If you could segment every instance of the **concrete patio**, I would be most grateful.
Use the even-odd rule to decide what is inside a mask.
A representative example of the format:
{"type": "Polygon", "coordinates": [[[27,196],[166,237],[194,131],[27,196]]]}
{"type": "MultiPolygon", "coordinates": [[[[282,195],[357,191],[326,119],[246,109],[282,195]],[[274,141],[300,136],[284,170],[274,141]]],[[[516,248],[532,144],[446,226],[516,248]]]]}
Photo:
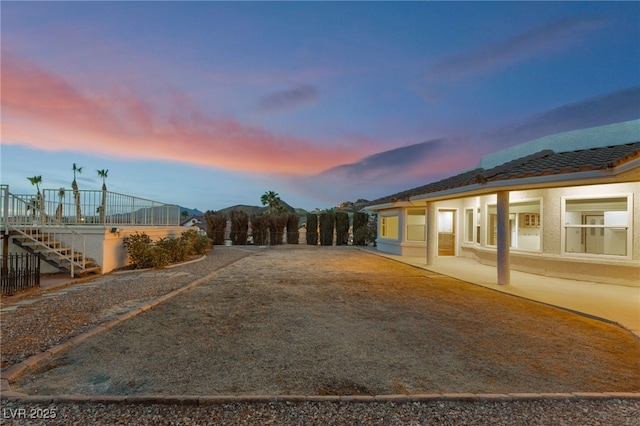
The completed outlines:
{"type": "Polygon", "coordinates": [[[511,285],[501,286],[496,284],[496,267],[481,264],[472,259],[457,257],[438,257],[434,265],[426,267],[426,257],[414,257],[393,255],[372,250],[366,250],[378,255],[417,267],[435,272],[498,291],[540,302],[619,324],[640,337],[640,288],[549,277],[511,270],[511,285]]]}

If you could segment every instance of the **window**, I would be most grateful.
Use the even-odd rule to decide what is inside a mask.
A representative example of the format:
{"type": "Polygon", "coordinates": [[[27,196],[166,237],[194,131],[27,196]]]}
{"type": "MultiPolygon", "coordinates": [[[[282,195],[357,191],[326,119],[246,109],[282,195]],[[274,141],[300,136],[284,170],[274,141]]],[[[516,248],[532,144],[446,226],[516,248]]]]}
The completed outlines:
{"type": "MultiPolygon", "coordinates": [[[[511,203],[509,207],[509,228],[511,247],[517,249],[539,251],[541,248],[541,205],[539,200],[514,203],[511,203]]],[[[497,245],[497,209],[496,205],[488,205],[488,245],[497,245]]]]}
{"type": "Polygon", "coordinates": [[[382,238],[398,239],[398,224],[399,226],[398,216],[383,216],[381,219],[381,229],[380,233],[382,238]]]}
{"type": "Polygon", "coordinates": [[[465,236],[464,241],[468,243],[474,242],[474,235],[475,231],[474,224],[474,209],[465,209],[465,236]]]}
{"type": "Polygon", "coordinates": [[[566,199],[564,206],[564,223],[565,253],[573,253],[627,256],[627,242],[629,238],[629,201],[627,196],[619,197],[588,199],[566,199]]]}
{"type": "Polygon", "coordinates": [[[411,209],[407,211],[407,241],[425,241],[426,229],[425,230],[426,218],[426,214],[425,209],[411,209]]]}

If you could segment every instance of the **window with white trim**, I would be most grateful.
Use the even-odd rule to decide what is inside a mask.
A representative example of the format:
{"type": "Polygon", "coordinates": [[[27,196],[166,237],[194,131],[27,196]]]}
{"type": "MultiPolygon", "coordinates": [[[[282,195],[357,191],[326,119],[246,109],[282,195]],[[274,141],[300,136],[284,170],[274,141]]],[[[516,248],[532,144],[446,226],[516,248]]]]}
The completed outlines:
{"type": "Polygon", "coordinates": [[[380,236],[383,238],[394,239],[398,239],[399,234],[398,229],[399,223],[398,216],[382,216],[381,219],[381,223],[380,236]]]}
{"type": "Polygon", "coordinates": [[[630,204],[628,196],[617,197],[582,199],[564,199],[564,231],[565,253],[627,256],[627,243],[629,239],[630,204]]]}
{"type": "Polygon", "coordinates": [[[407,241],[425,241],[426,231],[426,214],[425,209],[408,209],[407,212],[407,235],[406,237],[407,241]]]}
{"type": "Polygon", "coordinates": [[[474,209],[465,209],[464,214],[465,218],[465,222],[464,242],[469,243],[474,242],[474,235],[475,231],[474,222],[474,209]]]}
{"type": "MultiPolygon", "coordinates": [[[[510,203],[509,208],[509,235],[512,248],[524,250],[539,251],[541,248],[541,204],[538,199],[533,201],[529,201],[510,203]]],[[[487,244],[491,246],[497,245],[497,205],[488,205],[487,244]]]]}

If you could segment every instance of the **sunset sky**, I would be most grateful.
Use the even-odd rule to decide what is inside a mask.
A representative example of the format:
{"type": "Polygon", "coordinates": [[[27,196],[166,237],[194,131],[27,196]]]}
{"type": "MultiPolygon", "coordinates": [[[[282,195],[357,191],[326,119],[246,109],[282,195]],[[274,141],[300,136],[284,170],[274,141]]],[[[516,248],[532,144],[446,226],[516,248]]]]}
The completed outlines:
{"type": "Polygon", "coordinates": [[[632,2],[25,2],[1,1],[1,181],[17,193],[35,193],[27,177],[42,174],[43,188],[71,187],[73,162],[84,169],[77,179],[80,189],[100,189],[102,182],[95,170],[108,169],[108,190],[206,211],[239,204],[260,205],[260,195],[272,189],[291,205],[307,209],[328,208],[348,200],[373,199],[449,176],[475,165],[482,155],[553,133],[640,118],[640,3],[632,2]]]}

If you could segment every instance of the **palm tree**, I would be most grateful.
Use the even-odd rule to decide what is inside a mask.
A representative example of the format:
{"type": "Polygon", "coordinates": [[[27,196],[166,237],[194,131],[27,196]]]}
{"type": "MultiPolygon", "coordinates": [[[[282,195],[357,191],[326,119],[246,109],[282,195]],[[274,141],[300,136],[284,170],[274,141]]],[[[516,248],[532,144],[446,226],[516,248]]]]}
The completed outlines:
{"type": "Polygon", "coordinates": [[[82,173],[82,167],[77,167],[76,163],[73,163],[73,167],[72,169],[74,174],[74,178],[72,184],[72,186],[76,208],[76,219],[78,223],[81,221],[81,213],[80,196],[76,179],[76,173],[82,173]]]}
{"type": "Polygon", "coordinates": [[[39,186],[42,182],[42,176],[40,175],[38,176],[29,177],[27,178],[31,183],[31,184],[36,186],[38,196],[39,194],[40,196],[40,191],[39,186]]]}
{"type": "Polygon", "coordinates": [[[102,178],[103,182],[102,189],[102,200],[101,205],[98,209],[100,214],[100,223],[104,223],[106,207],[106,198],[107,194],[106,179],[108,175],[108,170],[103,169],[101,170],[97,170],[98,175],[102,178]]]}
{"type": "Polygon", "coordinates": [[[268,206],[267,210],[268,214],[281,212],[283,211],[282,201],[277,193],[273,191],[267,191],[261,196],[261,200],[262,204],[268,206]]]}
{"type": "Polygon", "coordinates": [[[63,204],[64,197],[66,192],[64,187],[61,187],[58,192],[59,202],[59,203],[56,210],[56,219],[60,222],[62,222],[63,204]]]}
{"type": "Polygon", "coordinates": [[[26,178],[31,182],[31,184],[36,186],[37,192],[36,199],[32,201],[32,205],[27,207],[27,214],[30,207],[33,208],[34,215],[34,219],[36,212],[40,212],[43,219],[44,217],[44,207],[43,198],[41,194],[39,186],[42,182],[42,175],[30,177],[26,178]]]}

